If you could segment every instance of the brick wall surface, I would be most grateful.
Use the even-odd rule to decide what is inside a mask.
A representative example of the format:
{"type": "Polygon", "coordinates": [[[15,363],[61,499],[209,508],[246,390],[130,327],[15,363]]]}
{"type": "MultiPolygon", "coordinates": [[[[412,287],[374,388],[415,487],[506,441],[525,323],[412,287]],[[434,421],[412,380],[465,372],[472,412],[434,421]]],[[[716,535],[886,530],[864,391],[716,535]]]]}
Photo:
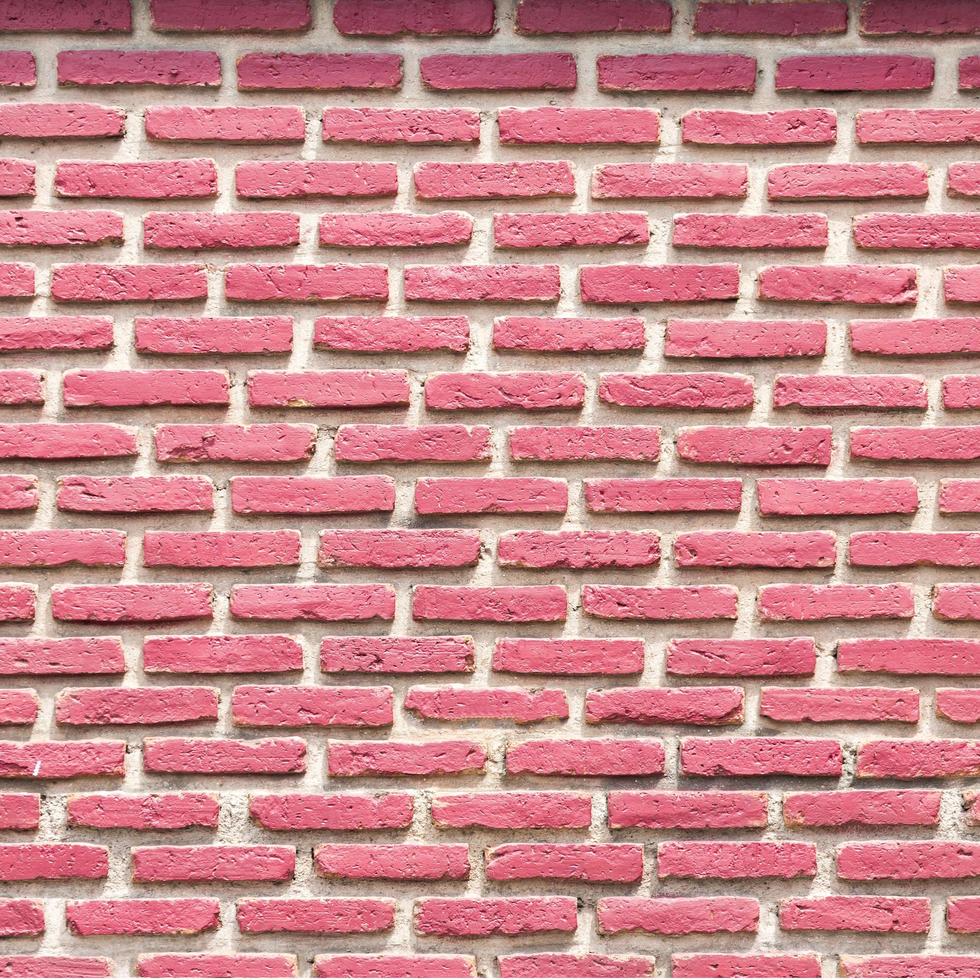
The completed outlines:
{"type": "Polygon", "coordinates": [[[0,976],[148,976],[975,976],[980,974],[980,581],[980,215],[980,1],[932,0],[332,0],[0,0],[0,510],[0,778],[0,976]]]}

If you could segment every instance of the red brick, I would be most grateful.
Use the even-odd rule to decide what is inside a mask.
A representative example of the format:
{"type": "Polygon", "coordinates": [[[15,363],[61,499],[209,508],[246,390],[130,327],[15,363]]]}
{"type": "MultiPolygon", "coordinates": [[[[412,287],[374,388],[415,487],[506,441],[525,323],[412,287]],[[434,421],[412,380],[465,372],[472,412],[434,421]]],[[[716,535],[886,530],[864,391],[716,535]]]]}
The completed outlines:
{"type": "MultiPolygon", "coordinates": [[[[821,976],[820,958],[815,953],[769,955],[765,954],[672,954],[672,976],[678,978],[731,977],[751,976],[756,977],[788,977],[809,978],[821,976]]],[[[817,7],[821,4],[804,2],[788,4],[799,7],[817,7]]],[[[764,5],[778,8],[782,3],[764,5]]]]}
{"type": "Polygon", "coordinates": [[[585,390],[584,378],[580,374],[568,372],[543,372],[483,373],[473,371],[464,373],[435,374],[428,377],[425,384],[425,404],[431,410],[444,411],[509,409],[513,410],[542,411],[580,408],[584,402],[585,390]]]}
{"type": "Polygon", "coordinates": [[[0,14],[0,26],[6,32],[72,32],[101,34],[106,33],[129,33],[132,28],[130,0],[96,0],[77,7],[65,8],[59,0],[7,0],[0,14]]]}

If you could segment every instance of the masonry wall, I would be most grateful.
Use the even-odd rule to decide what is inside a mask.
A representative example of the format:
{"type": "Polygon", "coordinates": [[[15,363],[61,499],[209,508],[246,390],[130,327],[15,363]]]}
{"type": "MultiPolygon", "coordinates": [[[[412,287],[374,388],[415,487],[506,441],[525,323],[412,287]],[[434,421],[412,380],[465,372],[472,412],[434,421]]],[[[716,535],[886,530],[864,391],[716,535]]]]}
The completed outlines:
{"type": "Polygon", "coordinates": [[[980,4],[973,0],[730,0],[398,0],[0,0],[0,510],[0,778],[0,976],[147,976],[976,976],[980,971],[980,812],[973,798],[980,767],[980,528],[980,216],[980,4]]]}

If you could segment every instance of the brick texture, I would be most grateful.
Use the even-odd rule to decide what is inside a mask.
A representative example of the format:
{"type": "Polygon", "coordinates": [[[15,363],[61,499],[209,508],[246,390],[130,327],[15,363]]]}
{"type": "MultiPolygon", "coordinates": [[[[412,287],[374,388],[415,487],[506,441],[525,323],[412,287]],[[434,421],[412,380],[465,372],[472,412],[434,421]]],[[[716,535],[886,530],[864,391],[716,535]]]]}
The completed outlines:
{"type": "Polygon", "coordinates": [[[0,923],[0,976],[285,977],[967,977],[980,975],[980,526],[980,106],[980,1],[962,0],[0,0],[0,923]]]}

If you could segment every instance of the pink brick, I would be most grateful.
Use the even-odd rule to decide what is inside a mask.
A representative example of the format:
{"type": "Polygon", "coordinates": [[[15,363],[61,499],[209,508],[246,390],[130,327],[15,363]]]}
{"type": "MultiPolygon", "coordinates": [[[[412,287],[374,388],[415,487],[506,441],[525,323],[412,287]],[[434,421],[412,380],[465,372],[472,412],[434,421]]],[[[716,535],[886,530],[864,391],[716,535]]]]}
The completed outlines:
{"type": "Polygon", "coordinates": [[[605,108],[601,109],[541,107],[532,109],[500,109],[497,116],[500,143],[507,145],[535,145],[558,144],[581,145],[646,145],[660,143],[660,116],[655,110],[639,108],[605,108]]]}
{"type": "Polygon", "coordinates": [[[638,213],[614,212],[592,212],[582,215],[524,214],[495,214],[493,225],[494,243],[497,248],[557,248],[643,245],[649,241],[649,230],[646,216],[638,213]]]}
{"type": "Polygon", "coordinates": [[[481,36],[491,34],[494,29],[494,3],[490,0],[411,0],[394,8],[383,0],[337,0],[334,11],[334,25],[344,35],[386,37],[404,34],[415,34],[427,36],[464,35],[481,36]]]}
{"type": "Polygon", "coordinates": [[[585,585],[582,589],[581,599],[583,611],[592,616],[605,619],[646,620],[693,620],[734,619],[737,615],[737,590],[729,586],[667,586],[645,587],[605,585],[585,585]]]}
{"type": "Polygon", "coordinates": [[[149,212],[143,217],[143,233],[144,245],[149,248],[198,250],[203,249],[246,249],[296,246],[299,242],[299,215],[286,212],[264,212],[260,214],[214,214],[207,212],[149,212]]]}
{"type": "Polygon", "coordinates": [[[816,621],[830,619],[860,619],[897,618],[910,619],[914,612],[914,600],[911,588],[906,585],[766,585],[759,588],[758,606],[761,617],[771,621],[816,621]]]}
{"type": "Polygon", "coordinates": [[[380,353],[391,351],[406,353],[437,351],[465,352],[469,347],[470,331],[468,318],[459,316],[439,317],[352,316],[348,317],[318,317],[314,323],[313,344],[320,349],[370,353],[380,353]]]}
{"type": "Polygon", "coordinates": [[[672,241],[675,247],[714,248],[798,249],[827,247],[828,242],[828,224],[825,216],[815,214],[744,216],[717,214],[685,214],[674,217],[672,241]]]}
{"type": "Polygon", "coordinates": [[[204,266],[192,264],[152,265],[106,265],[94,264],[56,265],[52,271],[51,294],[54,299],[65,302],[105,303],[112,302],[179,301],[204,298],[208,295],[208,285],[204,266]]]}
{"type": "Polygon", "coordinates": [[[856,134],[859,143],[874,144],[947,144],[974,143],[980,140],[980,111],[971,109],[883,109],[858,112],[856,124],[856,134]]]}
{"type": "Polygon", "coordinates": [[[528,426],[512,428],[509,433],[510,458],[519,461],[539,460],[549,462],[618,460],[641,461],[656,461],[660,455],[660,428],[655,426],[614,426],[592,427],[558,426],[528,426]]]}
{"type": "Polygon", "coordinates": [[[238,197],[250,199],[270,199],[336,197],[390,197],[396,193],[398,185],[397,170],[393,164],[376,163],[302,162],[257,162],[238,164],[235,171],[235,186],[238,197]]]}
{"type": "Polygon", "coordinates": [[[216,635],[147,637],[143,644],[143,668],[148,673],[227,674],[244,673],[272,673],[301,670],[303,663],[303,650],[299,642],[293,637],[267,634],[239,635],[229,636],[216,635]]]}
{"type": "Polygon", "coordinates": [[[58,0],[8,0],[3,9],[0,24],[5,32],[41,32],[118,33],[129,33],[133,27],[129,0],[98,0],[80,7],[66,10],[58,0]]]}
{"type": "Polygon", "coordinates": [[[36,64],[34,56],[30,51],[6,50],[0,53],[0,87],[21,88],[33,88],[37,82],[36,64]]]}
{"type": "Polygon", "coordinates": [[[844,200],[921,198],[927,195],[927,173],[923,167],[910,163],[827,163],[823,164],[798,164],[775,167],[767,174],[767,192],[770,200],[844,200]]]}
{"type": "Polygon", "coordinates": [[[319,245],[352,248],[413,248],[465,244],[471,239],[473,223],[469,217],[459,212],[444,212],[436,214],[419,216],[396,213],[349,214],[334,214],[323,216],[319,228],[319,245]]]}
{"type": "Polygon", "coordinates": [[[152,0],[150,4],[153,28],[158,31],[203,33],[216,32],[292,32],[306,30],[311,24],[309,0],[275,0],[270,4],[258,6],[236,3],[231,0],[219,0],[204,7],[186,0],[152,0]]]}
{"type": "Polygon", "coordinates": [[[516,28],[519,32],[530,35],[549,34],[605,33],[634,32],[641,33],[654,32],[670,32],[672,20],[672,7],[663,0],[611,0],[599,6],[583,0],[520,0],[517,10],[516,28]]]}
{"type": "Polygon", "coordinates": [[[599,89],[605,91],[659,91],[672,92],[695,91],[730,92],[752,92],[755,88],[757,67],[755,59],[744,55],[710,54],[645,54],[620,56],[610,55],[599,57],[597,64],[599,89]]]}
{"type": "Polygon", "coordinates": [[[387,268],[377,265],[276,265],[244,264],[227,266],[225,270],[225,294],[227,299],[254,302],[316,302],[325,300],[384,301],[388,296],[388,283],[387,268]]]}
{"type": "Polygon", "coordinates": [[[35,192],[35,183],[36,165],[30,161],[8,158],[0,160],[0,197],[20,197],[33,196],[35,192]]]}
{"type": "Polygon", "coordinates": [[[0,106],[0,137],[35,140],[58,139],[88,139],[119,138],[124,134],[126,127],[126,116],[122,110],[89,103],[21,103],[0,106]]]}
{"type": "Polygon", "coordinates": [[[586,720],[590,724],[689,725],[707,726],[737,724],[743,719],[744,695],[740,688],[676,688],[654,688],[638,689],[632,688],[610,689],[589,692],[585,698],[586,720]]]}
{"type": "Polygon", "coordinates": [[[574,195],[574,176],[569,164],[564,162],[530,162],[509,164],[427,163],[416,166],[414,177],[416,192],[421,199],[444,200],[557,197],[569,197],[574,195]]]}
{"type": "Polygon", "coordinates": [[[216,52],[166,50],[158,51],[91,50],[70,50],[58,52],[57,60],[58,85],[104,87],[112,86],[215,87],[221,84],[221,64],[216,52]]]}
{"type": "Polygon", "coordinates": [[[577,85],[577,70],[575,57],[570,53],[552,53],[518,54],[428,55],[420,59],[420,73],[423,84],[428,88],[437,91],[495,91],[572,90],[577,85]]]}
{"type": "Polygon", "coordinates": [[[659,536],[655,533],[622,531],[566,531],[548,532],[520,531],[503,534],[498,538],[497,561],[501,566],[537,569],[563,568],[582,569],[613,567],[627,568],[656,565],[660,558],[659,536]]]}
{"type": "Polygon", "coordinates": [[[775,466],[827,466],[830,461],[832,434],[829,427],[820,426],[796,427],[707,426],[680,430],[677,439],[677,450],[680,458],[699,463],[725,463],[735,465],[775,466]]]}
{"type": "MultiPolygon", "coordinates": [[[[838,34],[846,31],[848,19],[848,6],[843,0],[790,0],[786,2],[767,2],[757,3],[750,0],[700,0],[695,13],[694,29],[697,34],[750,35],[785,37],[838,34]]],[[[697,957],[674,957],[676,975],[678,959],[700,959],[697,957]]],[[[711,976],[722,976],[720,972],[711,976]]]]}
{"type": "MultiPolygon", "coordinates": [[[[816,953],[770,955],[766,954],[672,954],[672,976],[678,978],[751,976],[756,977],[789,977],[808,978],[821,976],[820,958],[816,953]]],[[[815,7],[821,5],[813,3],[789,4],[798,7],[815,7]]],[[[782,4],[768,4],[777,7],[782,4]]]]}
{"type": "Polygon", "coordinates": [[[915,482],[906,478],[882,479],[881,478],[835,480],[821,479],[762,479],[758,481],[756,489],[760,514],[777,516],[835,516],[883,514],[914,514],[918,507],[918,491],[915,482]]]}
{"type": "Polygon", "coordinates": [[[153,200],[214,197],[217,192],[217,171],[213,161],[205,159],[187,159],[183,160],[133,162],[129,163],[60,161],[55,170],[55,189],[58,196],[70,198],[127,198],[153,200]]]}
{"type": "Polygon", "coordinates": [[[825,145],[834,143],[837,136],[837,120],[834,111],[823,109],[795,109],[755,113],[727,110],[693,110],[685,114],[682,120],[682,138],[685,143],[705,145],[747,146],[777,146],[801,144],[825,145]]]}
{"type": "Polygon", "coordinates": [[[392,619],[394,611],[394,593],[389,587],[381,585],[339,585],[322,584],[318,585],[233,585],[230,601],[230,611],[235,618],[284,621],[305,620],[328,622],[357,621],[377,618],[392,619]]]}
{"type": "MultiPolygon", "coordinates": [[[[382,145],[422,145],[467,144],[480,142],[480,118],[478,113],[462,109],[422,109],[326,108],[322,116],[322,134],[325,142],[382,145]]],[[[358,166],[332,164],[333,167],[358,166]]],[[[365,168],[378,165],[359,165],[365,168]]]]}
{"type": "MultiPolygon", "coordinates": [[[[806,637],[739,640],[734,639],[674,640],[669,642],[666,654],[667,673],[683,676],[777,677],[782,676],[809,676],[814,673],[816,662],[816,648],[813,640],[806,637]]],[[[746,743],[746,748],[751,749],[751,743],[746,743]]]]}
{"type": "Polygon", "coordinates": [[[737,511],[741,508],[742,482],[736,479],[696,479],[601,479],[585,481],[584,487],[586,506],[593,512],[670,512],[737,511]]]}
{"type": "Polygon", "coordinates": [[[874,36],[884,36],[905,34],[938,36],[964,34],[975,34],[980,32],[980,16],[974,6],[966,0],[946,0],[934,7],[922,8],[908,0],[870,0],[861,7],[860,29],[863,34],[874,36]]]}
{"type": "Polygon", "coordinates": [[[136,317],[134,323],[135,348],[142,353],[168,355],[206,356],[213,354],[274,354],[288,352],[292,345],[293,323],[291,317],[277,316],[255,317],[136,317]]]}
{"type": "Polygon", "coordinates": [[[601,199],[712,199],[716,198],[739,199],[746,197],[748,180],[746,166],[737,164],[683,163],[647,164],[645,163],[603,165],[595,169],[592,184],[592,196],[601,199]]]}
{"type": "Polygon", "coordinates": [[[239,58],[236,64],[239,91],[305,91],[390,90],[400,87],[403,75],[401,57],[393,54],[369,54],[351,53],[329,54],[299,54],[283,52],[279,53],[248,53],[239,58]]]}
{"type": "Polygon", "coordinates": [[[389,901],[370,899],[247,899],[236,902],[236,916],[239,930],[246,935],[272,933],[306,933],[320,935],[347,935],[376,933],[391,929],[394,923],[395,905],[389,901]]]}
{"type": "Polygon", "coordinates": [[[145,109],[144,122],[147,139],[171,142],[225,142],[234,144],[299,143],[304,140],[305,122],[302,110],[297,107],[228,107],[152,106],[145,109]]]}
{"type": "Polygon", "coordinates": [[[771,266],[760,270],[758,281],[760,299],[798,302],[900,305],[914,303],[917,297],[918,279],[916,270],[910,267],[892,266],[853,265],[849,266],[771,266]]]}
{"type": "Polygon", "coordinates": [[[933,59],[906,55],[804,55],[780,59],[777,65],[775,83],[777,90],[868,92],[889,91],[911,91],[932,88],[935,68],[933,59]]]}
{"type": "Polygon", "coordinates": [[[633,265],[585,266],[580,269],[580,291],[583,302],[624,304],[645,303],[673,303],[730,300],[737,298],[739,290],[739,266],[734,264],[701,265],[684,264],[651,266],[633,265]]]}
{"type": "Polygon", "coordinates": [[[779,925],[783,931],[806,930],[810,931],[917,934],[924,933],[929,929],[930,903],[927,898],[894,898],[871,896],[848,895],[819,898],[787,900],[779,903],[779,925]]]}
{"type": "Polygon", "coordinates": [[[759,917],[759,904],[755,898],[736,898],[710,897],[706,898],[600,898],[597,907],[597,929],[603,935],[643,932],[657,935],[672,936],[720,933],[736,934],[757,932],[759,917]]]}
{"type": "Polygon", "coordinates": [[[608,793],[608,823],[611,829],[634,828],[700,830],[711,829],[758,828],[767,826],[767,796],[762,793],[711,791],[618,791],[608,793]]]}

